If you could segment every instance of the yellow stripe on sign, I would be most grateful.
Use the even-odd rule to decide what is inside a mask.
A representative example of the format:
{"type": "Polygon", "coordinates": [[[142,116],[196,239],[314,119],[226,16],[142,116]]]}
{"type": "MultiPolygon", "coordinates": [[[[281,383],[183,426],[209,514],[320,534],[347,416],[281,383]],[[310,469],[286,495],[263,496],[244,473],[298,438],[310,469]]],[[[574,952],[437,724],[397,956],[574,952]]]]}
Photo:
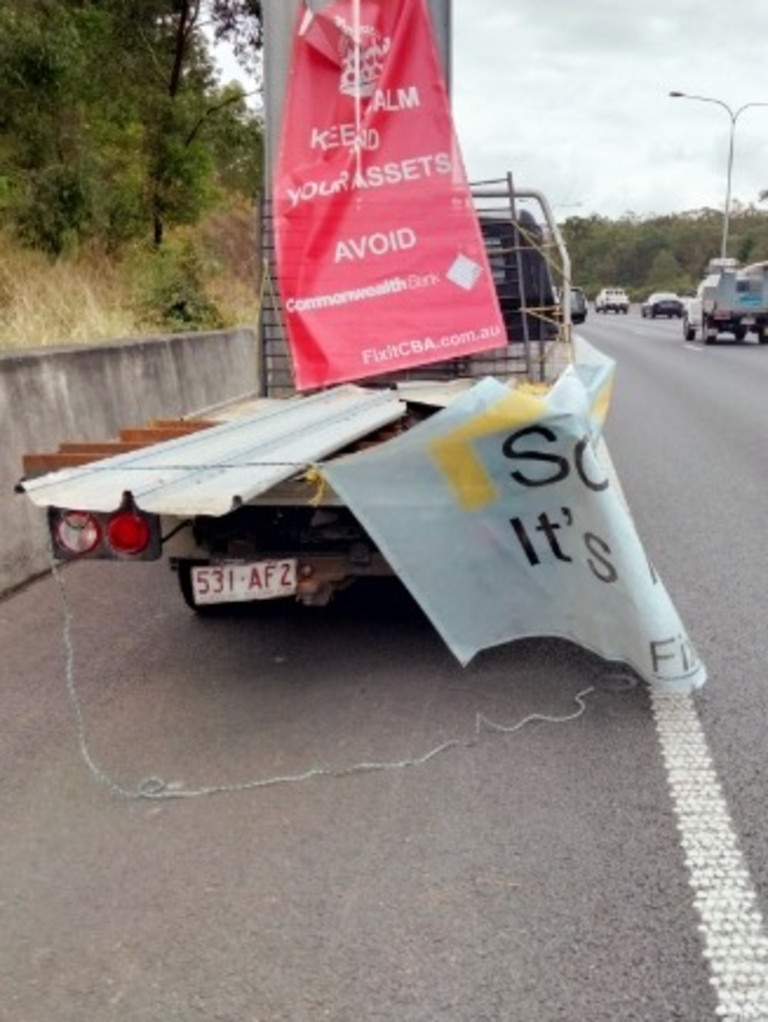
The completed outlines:
{"type": "Polygon", "coordinates": [[[540,419],[547,409],[546,397],[514,390],[487,409],[449,433],[430,442],[429,446],[430,454],[447,479],[463,511],[474,511],[494,501],[498,496],[498,490],[471,445],[469,441],[495,433],[515,429],[540,419]]]}
{"type": "Polygon", "coordinates": [[[594,420],[602,426],[606,420],[612,395],[614,377],[612,372],[606,382],[601,388],[591,405],[590,412],[594,420]]]}

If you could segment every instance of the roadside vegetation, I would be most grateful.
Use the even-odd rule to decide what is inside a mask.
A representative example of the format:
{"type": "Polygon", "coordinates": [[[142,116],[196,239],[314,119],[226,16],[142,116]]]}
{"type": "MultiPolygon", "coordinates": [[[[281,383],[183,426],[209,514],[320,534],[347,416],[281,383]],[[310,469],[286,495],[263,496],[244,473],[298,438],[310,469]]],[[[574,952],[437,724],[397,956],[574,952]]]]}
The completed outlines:
{"type": "MultiPolygon", "coordinates": [[[[616,221],[596,216],[586,218],[570,217],[561,227],[572,263],[574,283],[584,288],[589,298],[593,299],[602,286],[622,286],[634,301],[642,300],[652,291],[673,291],[682,295],[694,293],[710,259],[720,254],[723,221],[722,210],[702,209],[670,215],[640,218],[630,213],[616,221]]],[[[735,205],[730,217],[728,254],[743,264],[768,260],[768,212],[752,206],[742,207],[735,205]]]]}
{"type": "Polygon", "coordinates": [[[115,254],[94,243],[84,244],[71,253],[55,259],[19,243],[8,230],[0,232],[0,350],[101,342],[169,332],[224,328],[237,325],[255,325],[258,317],[258,289],[259,273],[256,216],[253,204],[241,199],[206,215],[195,227],[173,229],[161,250],[140,242],[115,254]]]}
{"type": "MultiPolygon", "coordinates": [[[[251,74],[257,73],[262,42],[260,0],[1,0],[0,17],[0,350],[94,342],[164,332],[210,329],[254,322],[258,314],[258,198],[263,186],[262,125],[253,100],[237,82],[221,84],[212,60],[212,40],[226,40],[251,74]]],[[[720,252],[722,211],[703,209],[656,217],[570,217],[562,226],[573,268],[573,279],[592,299],[602,286],[622,286],[636,302],[655,289],[693,293],[709,259],[720,252]]],[[[733,209],[729,253],[743,263],[768,259],[768,211],[752,206],[733,209]]]]}
{"type": "Polygon", "coordinates": [[[211,56],[212,39],[226,40],[252,72],[261,48],[261,6],[259,0],[102,0],[97,4],[74,0],[4,0],[0,8],[0,278],[0,347],[15,348],[121,338],[152,332],[217,328],[254,320],[257,308],[256,213],[262,182],[262,129],[260,117],[239,83],[220,83],[211,56]]]}

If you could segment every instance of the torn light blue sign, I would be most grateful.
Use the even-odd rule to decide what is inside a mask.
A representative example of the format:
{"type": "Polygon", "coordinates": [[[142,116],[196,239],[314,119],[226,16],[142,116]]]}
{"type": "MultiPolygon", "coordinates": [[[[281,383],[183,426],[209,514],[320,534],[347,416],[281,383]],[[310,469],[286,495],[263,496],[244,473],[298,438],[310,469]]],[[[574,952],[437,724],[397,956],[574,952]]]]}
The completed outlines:
{"type": "Polygon", "coordinates": [[[408,587],[458,660],[465,666],[478,651],[517,639],[548,636],[566,638],[609,660],[627,663],[649,684],[675,692],[688,692],[702,685],[707,676],[662,581],[646,555],[607,458],[600,453],[600,435],[610,399],[614,362],[580,340],[575,360],[546,394],[535,394],[487,377],[422,424],[386,444],[322,465],[322,473],[368,531],[396,573],[408,587]]]}

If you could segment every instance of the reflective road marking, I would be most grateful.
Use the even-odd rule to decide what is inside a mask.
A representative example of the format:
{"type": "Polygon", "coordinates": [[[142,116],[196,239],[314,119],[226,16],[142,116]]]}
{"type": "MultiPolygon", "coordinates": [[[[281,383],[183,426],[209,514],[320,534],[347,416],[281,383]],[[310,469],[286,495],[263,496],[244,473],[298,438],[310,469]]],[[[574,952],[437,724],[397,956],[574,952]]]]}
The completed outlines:
{"type": "Polygon", "coordinates": [[[692,696],[675,696],[651,690],[651,701],[664,759],[695,906],[701,920],[700,930],[712,981],[718,998],[717,1017],[727,1022],[768,1021],[768,936],[749,873],[738,846],[738,841],[695,707],[692,696]]]}

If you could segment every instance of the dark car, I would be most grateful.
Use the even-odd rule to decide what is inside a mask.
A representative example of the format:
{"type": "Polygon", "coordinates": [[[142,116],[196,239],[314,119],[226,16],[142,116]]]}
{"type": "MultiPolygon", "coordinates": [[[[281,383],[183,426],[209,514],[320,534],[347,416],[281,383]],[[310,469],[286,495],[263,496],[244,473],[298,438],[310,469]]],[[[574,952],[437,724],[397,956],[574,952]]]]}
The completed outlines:
{"type": "Polygon", "coordinates": [[[587,319],[587,300],[584,292],[582,288],[575,286],[571,286],[570,293],[571,321],[574,324],[581,324],[587,319]]]}
{"type": "Polygon", "coordinates": [[[641,305],[641,315],[645,318],[655,318],[659,317],[674,318],[683,318],[685,307],[683,300],[673,292],[654,292],[641,305]]]}

